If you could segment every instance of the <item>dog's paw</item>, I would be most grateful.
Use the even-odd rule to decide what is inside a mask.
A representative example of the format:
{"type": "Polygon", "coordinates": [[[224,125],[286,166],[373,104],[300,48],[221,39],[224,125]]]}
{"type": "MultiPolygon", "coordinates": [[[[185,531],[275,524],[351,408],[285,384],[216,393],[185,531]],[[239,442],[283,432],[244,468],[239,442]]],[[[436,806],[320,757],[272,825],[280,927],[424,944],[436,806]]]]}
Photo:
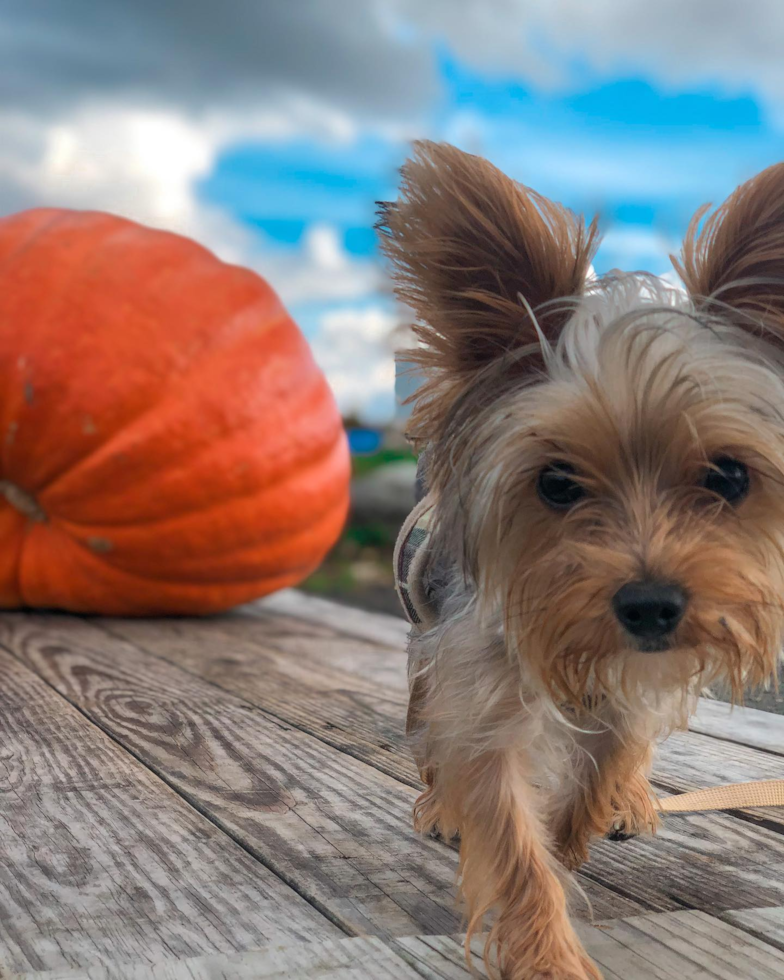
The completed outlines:
{"type": "Polygon", "coordinates": [[[620,818],[613,822],[613,824],[605,836],[607,840],[619,842],[627,841],[635,838],[640,835],[640,831],[637,827],[627,825],[626,819],[620,818]]]}
{"type": "Polygon", "coordinates": [[[660,820],[647,797],[640,801],[637,801],[637,805],[622,812],[616,812],[615,816],[608,831],[605,835],[606,839],[613,841],[627,841],[646,834],[651,835],[655,834],[660,820]]]}
{"type": "Polygon", "coordinates": [[[560,864],[571,872],[578,870],[588,860],[588,848],[589,840],[587,834],[572,834],[569,838],[556,847],[555,854],[560,864]]]}

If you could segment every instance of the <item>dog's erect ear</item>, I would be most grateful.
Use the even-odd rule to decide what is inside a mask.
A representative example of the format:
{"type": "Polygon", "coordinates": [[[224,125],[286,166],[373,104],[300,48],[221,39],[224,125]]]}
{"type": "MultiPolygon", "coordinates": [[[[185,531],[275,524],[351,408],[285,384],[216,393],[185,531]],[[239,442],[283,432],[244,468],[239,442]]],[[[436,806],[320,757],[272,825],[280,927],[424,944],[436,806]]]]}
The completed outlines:
{"type": "Polygon", "coordinates": [[[756,332],[764,331],[768,339],[784,346],[784,164],[777,164],[767,169],[736,189],[729,197],[705,222],[700,231],[699,225],[709,206],[705,206],[696,213],[690,224],[679,261],[673,257],[673,262],[697,307],[719,315],[730,315],[738,324],[756,332]]]}
{"type": "MultiPolygon", "coordinates": [[[[398,296],[414,310],[419,321],[415,329],[421,345],[410,358],[423,369],[428,380],[425,391],[433,420],[446,409],[446,405],[480,370],[508,352],[536,354],[540,349],[532,311],[544,336],[553,341],[572,311],[567,304],[553,302],[580,294],[597,243],[595,223],[589,228],[570,212],[508,178],[487,161],[446,144],[417,142],[414,157],[403,166],[400,200],[381,205],[379,227],[384,251],[392,259],[398,296]]],[[[523,357],[513,359],[518,369],[530,368],[531,361],[523,357]]]]}

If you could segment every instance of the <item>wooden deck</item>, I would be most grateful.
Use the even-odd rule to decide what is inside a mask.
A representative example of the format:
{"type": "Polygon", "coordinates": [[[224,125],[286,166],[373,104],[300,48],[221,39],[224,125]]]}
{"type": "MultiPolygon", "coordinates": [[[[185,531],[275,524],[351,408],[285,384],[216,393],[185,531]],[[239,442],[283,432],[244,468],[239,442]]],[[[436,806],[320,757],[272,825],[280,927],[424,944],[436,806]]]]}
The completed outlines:
{"type": "MultiPolygon", "coordinates": [[[[419,780],[401,738],[406,700],[404,624],[289,592],[223,617],[206,620],[117,620],[19,614],[0,615],[0,978],[153,980],[240,978],[329,978],[333,980],[466,980],[453,901],[456,855],[453,847],[414,835],[409,819],[419,780]]],[[[578,907],[585,942],[609,980],[771,980],[784,977],[784,808],[733,813],[670,816],[657,839],[597,843],[579,880],[594,909],[578,907]]],[[[721,703],[704,703],[691,733],[674,735],[659,751],[654,778],[662,794],[729,781],[781,777],[784,770],[784,718],[748,709],[730,715],[721,703]]]]}

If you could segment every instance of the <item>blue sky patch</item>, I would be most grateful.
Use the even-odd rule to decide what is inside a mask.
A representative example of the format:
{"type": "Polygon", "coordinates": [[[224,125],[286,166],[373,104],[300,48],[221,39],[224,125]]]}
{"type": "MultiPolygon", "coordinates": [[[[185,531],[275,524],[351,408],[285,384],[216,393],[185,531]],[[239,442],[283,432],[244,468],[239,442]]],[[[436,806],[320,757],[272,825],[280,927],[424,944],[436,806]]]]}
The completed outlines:
{"type": "MultiPolygon", "coordinates": [[[[442,88],[439,101],[425,108],[430,122],[421,136],[448,141],[489,158],[505,172],[577,211],[591,215],[598,212],[606,237],[594,264],[599,273],[618,268],[663,274],[671,270],[668,253],[676,251],[692,213],[706,201],[720,202],[741,181],[784,156],[783,135],[771,125],[753,93],[730,96],[708,83],[693,90],[677,90],[646,77],[599,77],[574,63],[569,84],[553,90],[539,89],[521,77],[472,69],[441,48],[437,52],[442,88]]],[[[258,234],[261,247],[306,259],[308,229],[328,226],[348,263],[378,255],[373,225],[376,201],[394,196],[398,169],[408,153],[407,142],[366,125],[354,139],[341,142],[311,139],[237,145],[227,148],[197,190],[202,200],[218,206],[258,234]]],[[[340,308],[340,301],[299,303],[293,311],[311,340],[317,340],[324,319],[340,308]]],[[[367,294],[346,298],[344,308],[360,312],[374,303],[378,309],[391,310],[388,293],[373,287],[367,294]]],[[[392,412],[391,395],[369,397],[370,414],[377,417],[392,412]]]]}

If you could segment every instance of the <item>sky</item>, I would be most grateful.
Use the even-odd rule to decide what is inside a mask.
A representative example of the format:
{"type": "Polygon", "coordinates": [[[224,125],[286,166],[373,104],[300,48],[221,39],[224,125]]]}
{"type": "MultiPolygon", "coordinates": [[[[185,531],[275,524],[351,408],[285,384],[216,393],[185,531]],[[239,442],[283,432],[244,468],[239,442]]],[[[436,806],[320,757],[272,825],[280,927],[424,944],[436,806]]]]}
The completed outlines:
{"type": "Polygon", "coordinates": [[[394,336],[406,313],[395,304],[372,231],[376,201],[394,198],[398,169],[416,138],[445,140],[486,157],[522,182],[588,216],[598,213],[604,237],[595,265],[597,273],[616,268],[666,274],[693,211],[708,200],[718,204],[741,181],[784,156],[784,5],[774,0],[514,0],[156,0],[10,0],[0,12],[0,214],[40,205],[107,210],[192,236],[227,260],[250,266],[272,283],[307,336],[344,412],[382,423],[394,413],[394,336]]]}

